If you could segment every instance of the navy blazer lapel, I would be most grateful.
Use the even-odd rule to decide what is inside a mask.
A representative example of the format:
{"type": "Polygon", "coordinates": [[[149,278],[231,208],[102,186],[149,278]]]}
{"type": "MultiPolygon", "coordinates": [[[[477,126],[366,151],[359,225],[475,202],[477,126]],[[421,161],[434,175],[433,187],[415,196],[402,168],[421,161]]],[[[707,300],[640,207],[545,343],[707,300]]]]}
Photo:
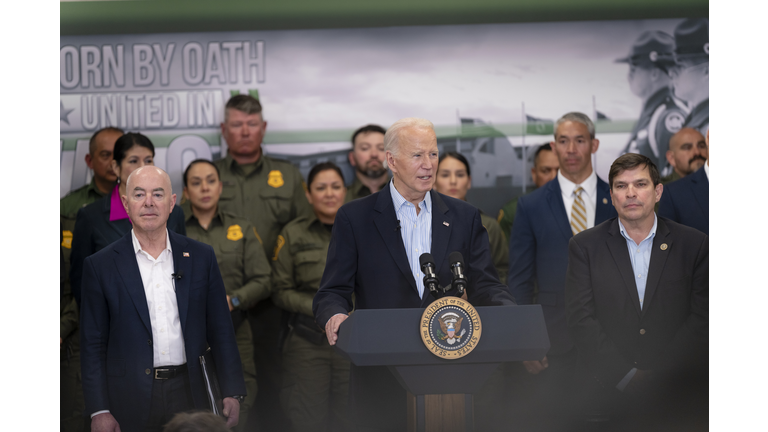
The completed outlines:
{"type": "MultiPolygon", "coordinates": [[[[451,216],[448,214],[449,208],[438,193],[434,191],[430,191],[432,203],[432,236],[431,253],[437,266],[441,264],[446,256],[447,248],[453,225],[451,216]]],[[[437,273],[441,270],[438,266],[437,273]]]]}
{"type": "Polygon", "coordinates": [[[557,178],[549,182],[544,186],[546,188],[546,198],[551,211],[556,221],[556,224],[566,239],[570,239],[574,235],[568,220],[568,214],[563,203],[562,194],[557,178]]]}
{"type": "Polygon", "coordinates": [[[691,175],[693,194],[701,209],[704,213],[702,214],[708,214],[709,204],[709,197],[708,178],[703,165],[698,171],[691,175]]]}
{"type": "Polygon", "coordinates": [[[193,271],[192,260],[196,258],[191,256],[184,248],[188,245],[188,241],[186,237],[179,235],[168,229],[174,263],[174,273],[182,277],[173,280],[182,331],[186,330],[187,315],[189,307],[189,289],[193,271]],[[186,251],[187,256],[183,256],[186,251]]]}
{"type": "Polygon", "coordinates": [[[377,228],[382,239],[393,259],[414,290],[418,291],[417,285],[409,265],[401,234],[390,191],[390,187],[387,183],[378,194],[377,201],[374,207],[374,211],[378,213],[374,217],[373,221],[377,228]]]}
{"type": "Polygon", "coordinates": [[[607,238],[606,242],[611,252],[612,257],[618,268],[624,282],[625,286],[639,316],[641,312],[638,293],[627,245],[627,240],[621,234],[619,227],[617,218],[610,224],[609,231],[610,236],[607,238]]]}
{"type": "Polygon", "coordinates": [[[123,236],[116,244],[114,249],[115,253],[114,259],[120,278],[133,302],[140,317],[148,332],[151,334],[151,323],[146,296],[133,245],[131,232],[123,236]]]}
{"type": "Polygon", "coordinates": [[[643,314],[647,311],[657,287],[668,256],[673,246],[673,236],[670,235],[670,231],[666,224],[661,218],[657,218],[657,228],[653,241],[646,284],[643,314]],[[662,248],[662,243],[667,246],[662,248]]]}
{"type": "Polygon", "coordinates": [[[132,224],[129,219],[122,220],[110,221],[111,207],[111,194],[105,197],[104,201],[104,205],[102,209],[105,225],[109,227],[115,233],[117,238],[120,238],[124,236],[126,231],[130,231],[132,227],[132,224]],[[124,223],[127,223],[130,227],[126,230],[124,227],[124,223]]]}
{"type": "Polygon", "coordinates": [[[594,225],[596,226],[612,217],[617,216],[615,212],[615,208],[613,207],[610,195],[610,188],[607,183],[598,177],[597,180],[597,187],[595,217],[594,225]]]}

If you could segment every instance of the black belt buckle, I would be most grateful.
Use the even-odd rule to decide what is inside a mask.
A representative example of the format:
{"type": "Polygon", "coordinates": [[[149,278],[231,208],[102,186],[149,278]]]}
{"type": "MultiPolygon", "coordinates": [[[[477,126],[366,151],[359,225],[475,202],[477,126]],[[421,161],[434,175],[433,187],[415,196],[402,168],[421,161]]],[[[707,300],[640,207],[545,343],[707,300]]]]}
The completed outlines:
{"type": "Polygon", "coordinates": [[[186,364],[176,366],[170,366],[155,368],[154,371],[154,378],[160,380],[165,380],[174,378],[186,372],[186,364]]]}

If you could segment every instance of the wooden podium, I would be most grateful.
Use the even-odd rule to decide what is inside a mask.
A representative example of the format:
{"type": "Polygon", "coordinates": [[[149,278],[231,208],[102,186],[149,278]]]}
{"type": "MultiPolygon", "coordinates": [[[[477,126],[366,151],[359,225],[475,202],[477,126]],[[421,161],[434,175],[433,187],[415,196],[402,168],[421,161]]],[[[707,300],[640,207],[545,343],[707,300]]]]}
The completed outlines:
{"type": "Polygon", "coordinates": [[[419,329],[423,309],[371,309],[357,310],[341,325],[336,346],[339,352],[357,366],[387,366],[401,384],[409,393],[407,406],[409,431],[419,432],[434,431],[474,431],[473,404],[472,395],[478,392],[486,381],[502,362],[543,359],[550,346],[542,311],[539,305],[521,306],[497,306],[476,308],[482,322],[482,336],[475,349],[464,357],[448,360],[432,354],[421,339],[419,329]],[[381,322],[387,322],[396,338],[372,338],[381,322]]]}

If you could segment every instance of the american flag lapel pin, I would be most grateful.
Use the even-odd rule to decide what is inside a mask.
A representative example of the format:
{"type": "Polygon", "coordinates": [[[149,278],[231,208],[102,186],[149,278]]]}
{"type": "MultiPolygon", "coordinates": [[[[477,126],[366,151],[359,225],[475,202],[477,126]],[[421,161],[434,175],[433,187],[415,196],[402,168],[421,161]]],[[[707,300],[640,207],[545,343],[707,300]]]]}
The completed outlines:
{"type": "Polygon", "coordinates": [[[449,225],[449,223],[445,221],[443,223],[447,228],[449,225]]]}
{"type": "Polygon", "coordinates": [[[188,257],[190,256],[188,252],[183,252],[183,257],[188,257]]]}

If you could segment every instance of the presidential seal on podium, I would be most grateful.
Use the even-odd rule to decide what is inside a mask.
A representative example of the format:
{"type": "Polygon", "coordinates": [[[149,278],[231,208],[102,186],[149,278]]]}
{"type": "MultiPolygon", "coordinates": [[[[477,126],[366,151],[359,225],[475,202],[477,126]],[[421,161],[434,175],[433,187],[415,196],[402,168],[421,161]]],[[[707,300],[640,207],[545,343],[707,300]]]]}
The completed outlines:
{"type": "Polygon", "coordinates": [[[422,340],[429,351],[441,358],[450,359],[455,359],[463,357],[470,353],[477,345],[481,336],[482,327],[479,315],[473,306],[468,302],[457,297],[444,297],[433,302],[426,308],[422,316],[420,327],[420,332],[422,340]]]}

